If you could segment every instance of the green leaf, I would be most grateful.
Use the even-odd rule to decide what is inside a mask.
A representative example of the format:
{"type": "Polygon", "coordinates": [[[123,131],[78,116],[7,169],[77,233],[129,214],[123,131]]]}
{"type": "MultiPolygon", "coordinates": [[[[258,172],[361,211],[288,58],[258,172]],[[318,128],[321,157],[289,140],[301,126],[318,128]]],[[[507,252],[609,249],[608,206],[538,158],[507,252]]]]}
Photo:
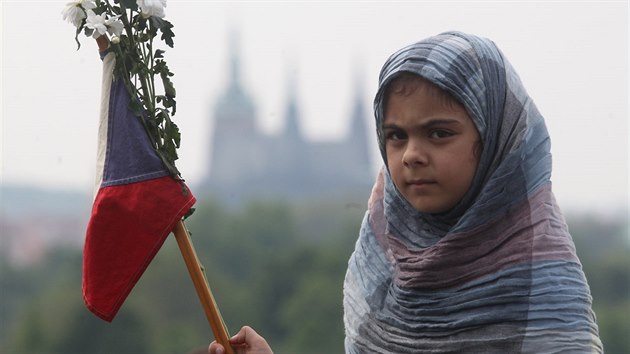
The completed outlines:
{"type": "Polygon", "coordinates": [[[164,60],[159,59],[157,60],[156,60],[154,65],[153,68],[153,73],[156,74],[160,73],[160,74],[164,71],[168,72],[168,69],[164,60]]]}
{"type": "Polygon", "coordinates": [[[138,8],[136,0],[121,0],[119,1],[122,7],[123,5],[124,7],[133,11],[138,11],[138,8]]]}
{"type": "MultiPolygon", "coordinates": [[[[183,217],[184,221],[185,220],[189,217],[192,216],[196,209],[197,208],[191,207],[183,217]]],[[[189,192],[187,188],[183,185],[182,186],[182,192],[184,196],[187,196],[189,192]]]]}
{"type": "Polygon", "coordinates": [[[175,144],[172,143],[172,141],[166,141],[164,145],[165,151],[168,157],[173,160],[173,161],[178,159],[176,148],[175,144]]]}
{"type": "Polygon", "coordinates": [[[169,79],[168,74],[163,71],[162,70],[161,75],[161,76],[166,96],[169,97],[175,97],[176,95],[176,91],[171,80],[169,79]]]}
{"type": "Polygon", "coordinates": [[[169,120],[168,121],[165,128],[168,135],[172,137],[172,139],[178,149],[180,147],[181,135],[178,126],[173,122],[169,120]]]}
{"type": "Polygon", "coordinates": [[[102,15],[102,14],[107,12],[107,8],[104,6],[97,6],[97,7],[93,9],[94,13],[98,15],[102,15]]]}
{"type": "MultiPolygon", "coordinates": [[[[114,14],[117,15],[122,15],[123,13],[122,9],[118,6],[113,6],[112,9],[114,14]]],[[[104,3],[103,6],[105,6],[104,3]]]]}
{"type": "Polygon", "coordinates": [[[169,171],[171,175],[173,178],[177,178],[180,174],[179,172],[173,163],[165,156],[166,152],[163,150],[156,150],[157,153],[164,165],[169,171]]]}
{"type": "Polygon", "coordinates": [[[142,114],[143,108],[138,100],[131,99],[129,103],[129,108],[135,116],[142,117],[142,114]]]}
{"type": "Polygon", "coordinates": [[[172,48],[174,44],[173,39],[175,35],[172,31],[173,26],[169,21],[163,20],[164,24],[160,29],[162,33],[161,39],[164,40],[167,45],[172,48]]]}
{"type": "Polygon", "coordinates": [[[149,33],[143,32],[139,34],[138,34],[137,38],[138,42],[146,42],[150,40],[151,38],[155,36],[156,35],[152,35],[149,33]]]}
{"type": "Polygon", "coordinates": [[[162,19],[156,16],[151,16],[150,18],[151,22],[156,28],[160,29],[165,26],[166,23],[167,22],[162,19]]]}
{"type": "Polygon", "coordinates": [[[144,31],[147,27],[147,20],[141,16],[137,15],[134,17],[134,21],[136,24],[136,26],[135,26],[138,31],[144,31]]]}
{"type": "Polygon", "coordinates": [[[157,124],[161,124],[165,121],[166,117],[165,113],[164,111],[160,111],[160,112],[156,114],[155,119],[156,117],[156,122],[157,124]]]}

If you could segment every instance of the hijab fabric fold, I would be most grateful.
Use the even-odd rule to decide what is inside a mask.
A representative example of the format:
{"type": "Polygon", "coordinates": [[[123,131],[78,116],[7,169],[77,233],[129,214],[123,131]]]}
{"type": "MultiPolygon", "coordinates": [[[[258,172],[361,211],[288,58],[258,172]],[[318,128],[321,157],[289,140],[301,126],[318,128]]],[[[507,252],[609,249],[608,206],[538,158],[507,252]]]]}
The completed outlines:
{"type": "Polygon", "coordinates": [[[345,348],[347,353],[505,353],[602,352],[589,289],[563,216],[552,194],[550,141],[544,120],[525,90],[517,74],[492,41],[460,32],[447,32],[408,46],[393,54],[385,63],[379,77],[379,87],[374,103],[378,140],[385,166],[381,171],[373,188],[357,242],[349,263],[344,286],[344,317],[346,332],[345,348]],[[479,132],[483,147],[472,186],[459,203],[446,213],[430,214],[419,212],[407,202],[394,185],[387,169],[383,132],[383,95],[388,84],[403,71],[421,76],[449,93],[464,105],[479,132]]]}

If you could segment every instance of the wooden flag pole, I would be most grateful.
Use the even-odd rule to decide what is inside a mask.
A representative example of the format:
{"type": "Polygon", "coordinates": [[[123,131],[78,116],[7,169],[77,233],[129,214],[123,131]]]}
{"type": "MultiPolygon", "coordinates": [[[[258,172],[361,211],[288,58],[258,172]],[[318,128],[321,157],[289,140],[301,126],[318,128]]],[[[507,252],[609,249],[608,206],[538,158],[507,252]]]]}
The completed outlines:
{"type": "Polygon", "coordinates": [[[191,241],[190,236],[185,226],[184,222],[180,220],[173,231],[196,290],[216,340],[220,344],[225,348],[227,354],[234,354],[233,349],[229,343],[229,337],[227,329],[219,311],[213,295],[210,290],[208,282],[204,275],[203,270],[191,241]]]}

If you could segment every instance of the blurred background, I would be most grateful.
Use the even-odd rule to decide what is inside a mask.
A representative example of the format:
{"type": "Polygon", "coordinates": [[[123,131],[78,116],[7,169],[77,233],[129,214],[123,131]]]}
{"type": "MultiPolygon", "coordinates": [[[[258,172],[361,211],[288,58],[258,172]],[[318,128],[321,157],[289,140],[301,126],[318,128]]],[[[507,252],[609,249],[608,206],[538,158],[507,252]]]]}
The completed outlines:
{"type": "MultiPolygon", "coordinates": [[[[319,1],[295,2],[170,0],[166,9],[167,19],[174,24],[175,47],[165,52],[178,94],[175,120],[183,133],[178,166],[197,198],[196,213],[186,221],[228,328],[233,333],[246,323],[262,332],[278,353],[343,353],[342,282],[375,175],[382,164],[375,143],[371,103],[381,65],[392,52],[419,39],[448,30],[460,30],[492,38],[511,61],[546,120],[552,139],[554,191],[567,220],[592,291],[601,336],[608,353],[630,353],[630,242],[628,228],[628,1],[434,1],[401,2],[319,1]]],[[[60,19],[65,1],[2,1],[1,94],[0,285],[0,353],[203,353],[212,335],[174,240],[169,238],[110,325],[98,319],[85,309],[80,291],[82,246],[94,190],[97,121],[100,93],[100,62],[93,39],[81,38],[82,46],[77,52],[73,27],[60,19]]]]}

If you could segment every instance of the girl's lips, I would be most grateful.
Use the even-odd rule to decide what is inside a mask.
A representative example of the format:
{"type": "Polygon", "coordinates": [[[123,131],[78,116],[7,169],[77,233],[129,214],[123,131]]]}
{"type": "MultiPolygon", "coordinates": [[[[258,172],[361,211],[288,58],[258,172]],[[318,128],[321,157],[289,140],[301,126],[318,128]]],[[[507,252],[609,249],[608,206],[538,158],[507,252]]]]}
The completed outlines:
{"type": "Polygon", "coordinates": [[[421,179],[423,180],[412,180],[407,182],[408,185],[413,186],[420,186],[425,185],[437,183],[435,181],[431,180],[427,180],[421,179]]]}
{"type": "Polygon", "coordinates": [[[437,183],[433,180],[413,180],[408,182],[407,183],[407,188],[411,191],[421,192],[426,190],[429,189],[437,183]]]}

